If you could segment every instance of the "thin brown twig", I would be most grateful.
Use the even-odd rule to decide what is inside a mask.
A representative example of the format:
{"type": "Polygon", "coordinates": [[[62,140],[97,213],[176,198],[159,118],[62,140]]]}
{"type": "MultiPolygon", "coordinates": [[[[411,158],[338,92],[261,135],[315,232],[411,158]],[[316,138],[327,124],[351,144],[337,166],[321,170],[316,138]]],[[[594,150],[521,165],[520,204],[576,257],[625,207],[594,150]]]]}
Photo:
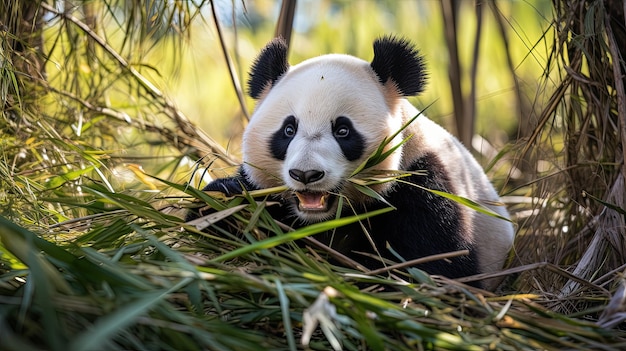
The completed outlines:
{"type": "Polygon", "coordinates": [[[470,142],[469,147],[474,134],[474,124],[476,113],[476,86],[480,50],[481,36],[482,38],[481,32],[483,24],[483,0],[476,0],[475,4],[476,28],[470,72],[470,90],[468,95],[465,100],[465,105],[463,110],[462,133],[470,142]]]}
{"type": "Polygon", "coordinates": [[[498,26],[499,32],[506,55],[505,56],[508,70],[509,69],[514,86],[515,97],[520,121],[519,123],[526,123],[525,121],[521,121],[522,116],[522,103],[521,92],[522,92],[519,79],[516,73],[510,48],[510,42],[507,33],[503,17],[503,15],[499,9],[496,1],[489,1],[488,3],[498,26]]]}
{"type": "Polygon", "coordinates": [[[554,264],[546,262],[536,263],[514,267],[497,272],[489,273],[485,273],[459,278],[454,280],[465,283],[466,282],[477,281],[492,278],[506,276],[533,270],[545,269],[579,283],[590,288],[600,291],[608,297],[610,293],[608,290],[575,275],[554,264]]]}
{"type": "Polygon", "coordinates": [[[215,1],[211,0],[210,3],[212,15],[216,29],[223,55],[225,59],[231,80],[239,102],[241,110],[245,117],[248,122],[250,118],[245,102],[243,90],[240,83],[233,63],[228,53],[226,44],[224,38],[220,23],[215,10],[214,2],[215,1]]]}
{"type": "Polygon", "coordinates": [[[626,107],[626,94],[624,84],[624,73],[621,68],[621,63],[624,63],[624,58],[620,56],[611,25],[610,13],[606,11],[605,24],[605,29],[607,33],[608,45],[612,56],[613,74],[616,92],[617,108],[622,149],[622,176],[626,177],[626,107]]]}
{"type": "Polygon", "coordinates": [[[385,267],[367,272],[368,275],[375,275],[397,269],[400,269],[421,264],[428,262],[451,258],[460,256],[464,256],[469,255],[469,250],[460,250],[456,251],[450,252],[445,253],[432,255],[415,259],[385,267]]]}
{"type": "Polygon", "coordinates": [[[274,37],[283,37],[288,46],[290,45],[291,38],[296,5],[296,0],[283,0],[281,5],[281,9],[279,17],[277,22],[274,37]]]}
{"type": "Polygon", "coordinates": [[[459,60],[457,36],[457,9],[458,3],[454,0],[442,0],[441,5],[444,24],[444,33],[449,55],[449,80],[454,110],[454,116],[456,124],[456,134],[464,145],[471,145],[471,138],[466,138],[463,129],[463,115],[464,105],[463,94],[461,86],[461,69],[459,60]]]}

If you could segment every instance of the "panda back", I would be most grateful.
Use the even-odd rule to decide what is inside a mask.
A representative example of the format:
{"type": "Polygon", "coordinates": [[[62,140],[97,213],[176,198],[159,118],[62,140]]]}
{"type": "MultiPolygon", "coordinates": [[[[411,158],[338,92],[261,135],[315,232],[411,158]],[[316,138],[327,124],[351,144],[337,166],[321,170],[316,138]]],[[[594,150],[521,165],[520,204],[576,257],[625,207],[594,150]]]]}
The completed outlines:
{"type": "MultiPolygon", "coordinates": [[[[455,137],[442,127],[425,116],[419,116],[408,129],[407,133],[414,134],[403,148],[402,167],[407,170],[419,171],[420,163],[426,162],[431,167],[441,167],[440,177],[445,177],[450,184],[451,192],[456,195],[470,199],[483,205],[502,217],[510,218],[505,206],[500,204],[500,198],[481,166],[464,145],[455,137]]],[[[481,272],[488,273],[501,269],[507,253],[513,243],[514,231],[512,223],[495,217],[480,213],[465,206],[459,204],[463,231],[460,235],[460,240],[472,243],[476,250],[481,272]]],[[[419,113],[407,100],[402,108],[406,120],[419,113]]]]}

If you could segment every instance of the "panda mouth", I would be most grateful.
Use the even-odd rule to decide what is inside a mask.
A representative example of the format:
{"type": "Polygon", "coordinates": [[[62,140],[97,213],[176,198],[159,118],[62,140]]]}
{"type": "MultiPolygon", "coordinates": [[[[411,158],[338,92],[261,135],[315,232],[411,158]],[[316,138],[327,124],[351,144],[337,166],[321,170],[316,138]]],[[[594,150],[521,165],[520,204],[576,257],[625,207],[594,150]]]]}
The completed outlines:
{"type": "Polygon", "coordinates": [[[298,209],[301,211],[321,211],[319,212],[327,211],[329,207],[331,198],[330,196],[331,194],[327,192],[303,191],[296,191],[295,194],[298,201],[298,209]]]}

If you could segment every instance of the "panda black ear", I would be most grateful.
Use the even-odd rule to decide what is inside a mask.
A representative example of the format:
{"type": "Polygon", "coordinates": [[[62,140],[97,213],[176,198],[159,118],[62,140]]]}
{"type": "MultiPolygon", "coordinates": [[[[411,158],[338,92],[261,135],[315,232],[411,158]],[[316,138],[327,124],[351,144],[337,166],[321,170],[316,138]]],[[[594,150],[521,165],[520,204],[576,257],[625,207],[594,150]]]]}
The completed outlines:
{"type": "Polygon", "coordinates": [[[392,80],[398,93],[404,96],[411,96],[416,95],[422,92],[427,78],[423,56],[407,40],[391,36],[387,36],[376,40],[373,45],[374,53],[374,57],[370,65],[378,76],[382,85],[386,84],[388,80],[392,80]]]}
{"type": "Polygon", "coordinates": [[[287,61],[287,45],[285,41],[282,37],[278,37],[269,42],[262,50],[258,57],[254,61],[248,82],[249,95],[256,100],[261,97],[267,88],[271,88],[278,79],[289,69],[289,65],[287,61]]]}

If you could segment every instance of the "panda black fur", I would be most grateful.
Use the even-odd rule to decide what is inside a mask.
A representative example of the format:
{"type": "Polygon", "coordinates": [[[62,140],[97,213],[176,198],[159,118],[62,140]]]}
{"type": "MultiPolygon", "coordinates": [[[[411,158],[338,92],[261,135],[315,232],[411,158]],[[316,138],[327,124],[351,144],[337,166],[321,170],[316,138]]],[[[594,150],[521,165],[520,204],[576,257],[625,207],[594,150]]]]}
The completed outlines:
{"type": "MultiPolygon", "coordinates": [[[[290,189],[278,198],[282,205],[271,211],[275,219],[296,227],[336,217],[338,194],[346,200],[343,206],[345,216],[388,206],[358,191],[347,180],[354,170],[376,150],[386,138],[390,137],[419,112],[403,97],[418,94],[423,90],[426,78],[423,59],[407,41],[393,37],[384,37],[374,42],[374,57],[371,63],[348,55],[330,54],[307,60],[291,68],[287,61],[287,47],[282,39],[275,39],[263,49],[253,65],[248,83],[249,95],[257,100],[257,105],[243,136],[243,164],[235,177],[214,180],[203,189],[233,195],[249,190],[285,185],[290,189]]],[[[402,170],[423,172],[406,178],[401,182],[390,182],[372,186],[395,210],[369,219],[365,224],[380,253],[385,257],[398,261],[386,248],[387,243],[405,260],[469,248],[470,255],[432,262],[417,266],[427,272],[453,278],[496,271],[501,268],[513,240],[514,231],[512,223],[476,212],[464,206],[424,190],[420,187],[452,193],[480,202],[502,216],[509,217],[506,208],[496,205],[500,199],[480,166],[463,145],[443,128],[423,116],[419,117],[388,145],[387,150],[411,135],[408,140],[381,163],[372,168],[379,170],[402,170]]],[[[374,252],[359,223],[316,237],[372,269],[380,264],[354,252],[374,252]]]]}

